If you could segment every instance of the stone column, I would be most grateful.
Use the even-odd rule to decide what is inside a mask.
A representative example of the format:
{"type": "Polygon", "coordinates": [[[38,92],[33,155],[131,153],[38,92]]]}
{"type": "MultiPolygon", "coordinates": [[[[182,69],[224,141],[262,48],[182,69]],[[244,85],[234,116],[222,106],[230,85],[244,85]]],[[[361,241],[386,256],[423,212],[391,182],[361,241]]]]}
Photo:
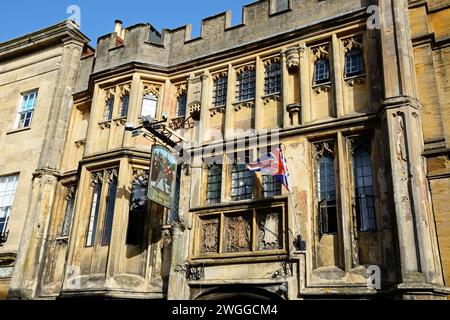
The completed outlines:
{"type": "Polygon", "coordinates": [[[169,300],[188,300],[189,298],[185,292],[187,291],[187,279],[186,275],[183,271],[185,260],[184,249],[187,238],[186,240],[185,226],[179,223],[174,223],[171,230],[172,244],[171,262],[167,298],[169,300]]]}
{"type": "Polygon", "coordinates": [[[49,240],[47,240],[56,188],[58,182],[53,172],[49,171],[41,171],[35,175],[32,184],[32,195],[29,209],[27,215],[27,222],[24,228],[13,276],[10,286],[9,299],[32,299],[36,298],[43,275],[46,248],[49,240]]]}
{"type": "Polygon", "coordinates": [[[255,68],[256,81],[255,88],[255,98],[254,111],[253,109],[254,115],[254,128],[256,132],[261,128],[261,119],[264,115],[264,104],[261,98],[264,94],[264,75],[265,69],[260,57],[256,57],[255,68]]]}
{"type": "Polygon", "coordinates": [[[38,168],[48,168],[53,170],[58,168],[61,160],[66,138],[68,124],[70,117],[70,111],[73,106],[73,100],[72,96],[77,79],[79,63],[83,47],[83,43],[73,40],[69,40],[63,44],[61,60],[57,78],[55,91],[51,102],[51,106],[46,123],[48,125],[46,129],[44,143],[40,157],[38,168]]]}
{"type": "Polygon", "coordinates": [[[91,103],[89,119],[86,136],[86,141],[84,153],[84,157],[85,157],[93,153],[95,149],[96,141],[98,126],[98,119],[96,113],[98,112],[96,106],[99,102],[100,93],[101,89],[97,83],[94,87],[93,97],[91,103]]]}
{"type": "Polygon", "coordinates": [[[225,125],[224,134],[225,140],[233,136],[234,122],[233,124],[235,111],[234,113],[233,103],[235,96],[235,81],[236,77],[235,75],[235,71],[231,63],[228,67],[228,74],[227,99],[225,117],[225,125]]]}
{"type": "Polygon", "coordinates": [[[410,292],[419,288],[428,290],[432,290],[432,286],[443,286],[443,280],[434,224],[429,187],[427,183],[425,162],[422,154],[424,147],[420,110],[421,106],[417,99],[412,46],[408,16],[408,0],[380,0],[382,55],[384,74],[384,88],[385,96],[381,118],[387,140],[389,153],[393,195],[392,200],[395,211],[401,269],[402,284],[398,287],[410,292]]]}
{"type": "Polygon", "coordinates": [[[211,91],[210,81],[211,77],[209,72],[205,71],[204,75],[201,76],[202,82],[202,90],[201,111],[201,115],[199,131],[199,137],[198,141],[199,145],[202,145],[205,138],[206,131],[208,128],[208,124],[209,110],[211,106],[211,91]]]}
{"type": "MultiPolygon", "coordinates": [[[[141,80],[140,75],[135,73],[132,78],[131,86],[130,91],[130,97],[128,115],[127,122],[137,125],[138,116],[141,110],[141,104],[142,98],[140,95],[141,87],[140,89],[141,84],[141,80]]],[[[134,145],[133,141],[132,134],[128,132],[125,132],[124,143],[124,147],[127,148],[131,147],[134,145]]]]}
{"type": "Polygon", "coordinates": [[[311,89],[311,83],[310,66],[308,62],[309,60],[307,53],[306,46],[304,43],[301,43],[299,49],[299,59],[300,59],[299,63],[300,91],[301,102],[302,112],[302,123],[303,125],[311,121],[311,99],[310,95],[311,89]]]}
{"type": "Polygon", "coordinates": [[[336,110],[335,108],[336,115],[339,118],[345,116],[345,107],[343,101],[343,88],[342,84],[343,74],[341,51],[340,41],[334,33],[332,39],[332,51],[333,59],[331,64],[333,73],[334,85],[334,96],[336,110]]]}
{"type": "Polygon", "coordinates": [[[283,116],[283,128],[287,128],[291,126],[291,121],[289,113],[287,109],[289,103],[288,101],[289,87],[288,89],[289,79],[289,73],[287,65],[286,49],[281,52],[281,64],[282,86],[282,95],[281,99],[283,116]]]}

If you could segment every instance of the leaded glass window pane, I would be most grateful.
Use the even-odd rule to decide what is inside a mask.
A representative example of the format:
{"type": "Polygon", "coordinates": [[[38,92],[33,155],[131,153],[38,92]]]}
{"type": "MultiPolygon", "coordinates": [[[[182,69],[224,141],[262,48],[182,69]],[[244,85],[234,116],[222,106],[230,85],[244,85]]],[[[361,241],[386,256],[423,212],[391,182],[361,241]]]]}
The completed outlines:
{"type": "Polygon", "coordinates": [[[377,226],[376,223],[376,219],[374,199],[374,193],[372,167],[370,153],[366,150],[362,148],[358,148],[353,156],[355,184],[355,201],[358,226],[359,231],[366,232],[376,231],[377,226]]]}
{"type": "Polygon", "coordinates": [[[220,203],[221,201],[221,193],[222,187],[221,189],[222,181],[222,165],[214,164],[208,169],[207,186],[207,201],[209,204],[213,204],[220,203]]]}
{"type": "Polygon", "coordinates": [[[75,199],[74,197],[70,197],[67,201],[67,205],[64,217],[61,234],[62,237],[68,237],[70,233],[71,226],[73,214],[74,209],[75,199]]]}
{"type": "Polygon", "coordinates": [[[322,83],[330,81],[330,76],[329,61],[325,59],[321,59],[317,61],[315,65],[314,80],[316,84],[322,83]]]}
{"type": "Polygon", "coordinates": [[[338,229],[337,221],[336,192],[335,169],[334,158],[331,154],[326,154],[319,160],[317,176],[318,184],[319,210],[320,219],[319,220],[321,234],[337,233],[338,229]]]}
{"type": "Polygon", "coordinates": [[[361,51],[357,49],[353,49],[346,55],[345,74],[347,77],[356,75],[361,74],[364,72],[364,63],[362,53],[361,51]]]}
{"type": "Polygon", "coordinates": [[[114,102],[114,98],[112,97],[106,101],[104,116],[104,121],[108,121],[112,120],[113,112],[114,102]]]}
{"type": "Polygon", "coordinates": [[[279,196],[281,195],[281,184],[275,176],[264,175],[262,176],[263,182],[263,188],[264,196],[265,198],[269,198],[279,196]]]}
{"type": "Polygon", "coordinates": [[[266,66],[265,71],[265,95],[280,93],[281,91],[282,84],[281,77],[281,70],[280,63],[271,63],[266,66]]]}
{"type": "Polygon", "coordinates": [[[248,200],[253,198],[253,180],[254,176],[253,172],[249,171],[247,167],[249,160],[248,153],[244,159],[236,160],[236,162],[232,167],[232,180],[231,193],[232,201],[248,200]]]}
{"type": "Polygon", "coordinates": [[[228,80],[227,76],[222,76],[220,77],[214,81],[213,96],[213,106],[216,107],[221,107],[226,106],[227,100],[227,94],[228,80]]]}
{"type": "Polygon", "coordinates": [[[129,94],[127,94],[122,97],[120,107],[120,111],[119,113],[120,117],[127,117],[128,113],[129,105],[129,101],[130,97],[129,94]]]}
{"type": "Polygon", "coordinates": [[[98,219],[99,210],[101,197],[102,183],[98,182],[93,188],[92,198],[91,203],[91,207],[88,228],[86,238],[86,246],[89,247],[93,246],[95,242],[95,235],[98,219]]]}
{"type": "Polygon", "coordinates": [[[177,116],[180,117],[184,117],[186,116],[187,104],[187,96],[186,94],[182,94],[178,97],[177,104],[177,116]]]}
{"type": "Polygon", "coordinates": [[[241,72],[237,77],[236,86],[236,99],[238,102],[241,101],[250,100],[255,98],[256,75],[255,70],[249,70],[241,72]]]}

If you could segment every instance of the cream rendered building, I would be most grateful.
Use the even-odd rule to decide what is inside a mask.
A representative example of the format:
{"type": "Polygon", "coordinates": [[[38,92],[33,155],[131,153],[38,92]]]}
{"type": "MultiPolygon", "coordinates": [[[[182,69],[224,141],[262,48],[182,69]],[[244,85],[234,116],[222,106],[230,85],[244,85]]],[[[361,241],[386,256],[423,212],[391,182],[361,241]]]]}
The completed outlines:
{"type": "Polygon", "coordinates": [[[79,64],[71,109],[64,115],[69,118],[64,146],[53,146],[59,156],[44,156],[56,165],[44,167],[55,171],[35,174],[26,224],[9,292],[9,298],[40,299],[83,297],[97,298],[212,299],[230,297],[253,297],[277,299],[355,298],[446,299],[450,280],[449,223],[449,118],[449,1],[362,0],[263,0],[244,6],[242,24],[231,27],[231,12],[204,19],[200,38],[191,39],[191,25],[160,33],[147,23],[125,28],[117,21],[114,33],[99,37],[95,53],[84,55],[79,64]],[[149,178],[150,148],[157,139],[152,136],[135,136],[126,130],[126,123],[139,125],[147,114],[159,120],[168,117],[167,125],[191,143],[183,152],[185,160],[178,173],[178,198],[176,210],[169,211],[144,199],[149,178]],[[290,173],[291,195],[273,179],[249,172],[245,164],[277,146],[282,143],[290,173]],[[200,112],[200,120],[189,117],[200,112]]]}

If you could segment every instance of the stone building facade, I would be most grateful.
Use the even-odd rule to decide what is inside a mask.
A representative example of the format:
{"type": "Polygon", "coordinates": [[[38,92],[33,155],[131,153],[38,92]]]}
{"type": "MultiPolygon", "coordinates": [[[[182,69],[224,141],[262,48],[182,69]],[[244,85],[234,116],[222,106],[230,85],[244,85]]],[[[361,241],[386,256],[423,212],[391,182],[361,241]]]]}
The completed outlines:
{"type": "MultiPolygon", "coordinates": [[[[244,6],[242,24],[232,27],[230,11],[203,20],[200,38],[191,38],[191,25],[160,33],[147,23],[125,28],[117,20],[114,32],[99,38],[95,52],[78,50],[72,61],[73,101],[66,113],[54,113],[65,119],[49,119],[48,124],[62,124],[53,137],[64,138],[64,144],[53,143],[39,158],[46,163],[27,166],[34,174],[24,215],[27,219],[9,291],[9,298],[40,299],[83,297],[99,298],[212,299],[231,297],[255,297],[276,299],[351,298],[444,299],[449,295],[450,268],[449,217],[446,199],[450,196],[449,130],[449,71],[450,1],[362,0],[263,0],[244,6]],[[151,145],[162,142],[151,134],[135,135],[127,130],[128,124],[140,125],[145,115],[159,120],[169,118],[163,126],[189,142],[183,149],[183,161],[177,173],[177,206],[171,211],[146,200],[151,145]],[[290,174],[290,193],[273,178],[249,172],[246,165],[282,144],[290,174]]],[[[62,83],[54,90],[71,91],[69,83],[62,83]]],[[[60,101],[56,109],[67,107],[69,101],[60,101]]]]}
{"type": "MultiPolygon", "coordinates": [[[[72,95],[84,46],[89,40],[78,30],[76,25],[70,22],[65,22],[40,31],[0,44],[0,183],[0,298],[6,298],[15,266],[17,266],[17,256],[21,239],[26,242],[31,238],[45,238],[48,207],[53,201],[53,189],[59,178],[59,164],[65,141],[65,133],[68,128],[69,113],[72,103],[72,95]]],[[[34,247],[31,254],[39,257],[41,248],[34,247]]]]}

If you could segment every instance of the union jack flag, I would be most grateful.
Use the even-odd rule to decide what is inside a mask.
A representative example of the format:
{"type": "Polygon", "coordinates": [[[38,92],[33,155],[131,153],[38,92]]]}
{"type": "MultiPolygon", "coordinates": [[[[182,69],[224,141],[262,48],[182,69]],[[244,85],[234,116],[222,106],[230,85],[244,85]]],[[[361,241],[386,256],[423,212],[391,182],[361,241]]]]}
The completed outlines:
{"type": "Polygon", "coordinates": [[[255,162],[247,165],[247,169],[253,172],[260,172],[265,175],[275,176],[278,181],[290,192],[290,188],[289,173],[285,156],[283,150],[281,143],[278,148],[274,149],[266,155],[260,158],[255,162]]]}

